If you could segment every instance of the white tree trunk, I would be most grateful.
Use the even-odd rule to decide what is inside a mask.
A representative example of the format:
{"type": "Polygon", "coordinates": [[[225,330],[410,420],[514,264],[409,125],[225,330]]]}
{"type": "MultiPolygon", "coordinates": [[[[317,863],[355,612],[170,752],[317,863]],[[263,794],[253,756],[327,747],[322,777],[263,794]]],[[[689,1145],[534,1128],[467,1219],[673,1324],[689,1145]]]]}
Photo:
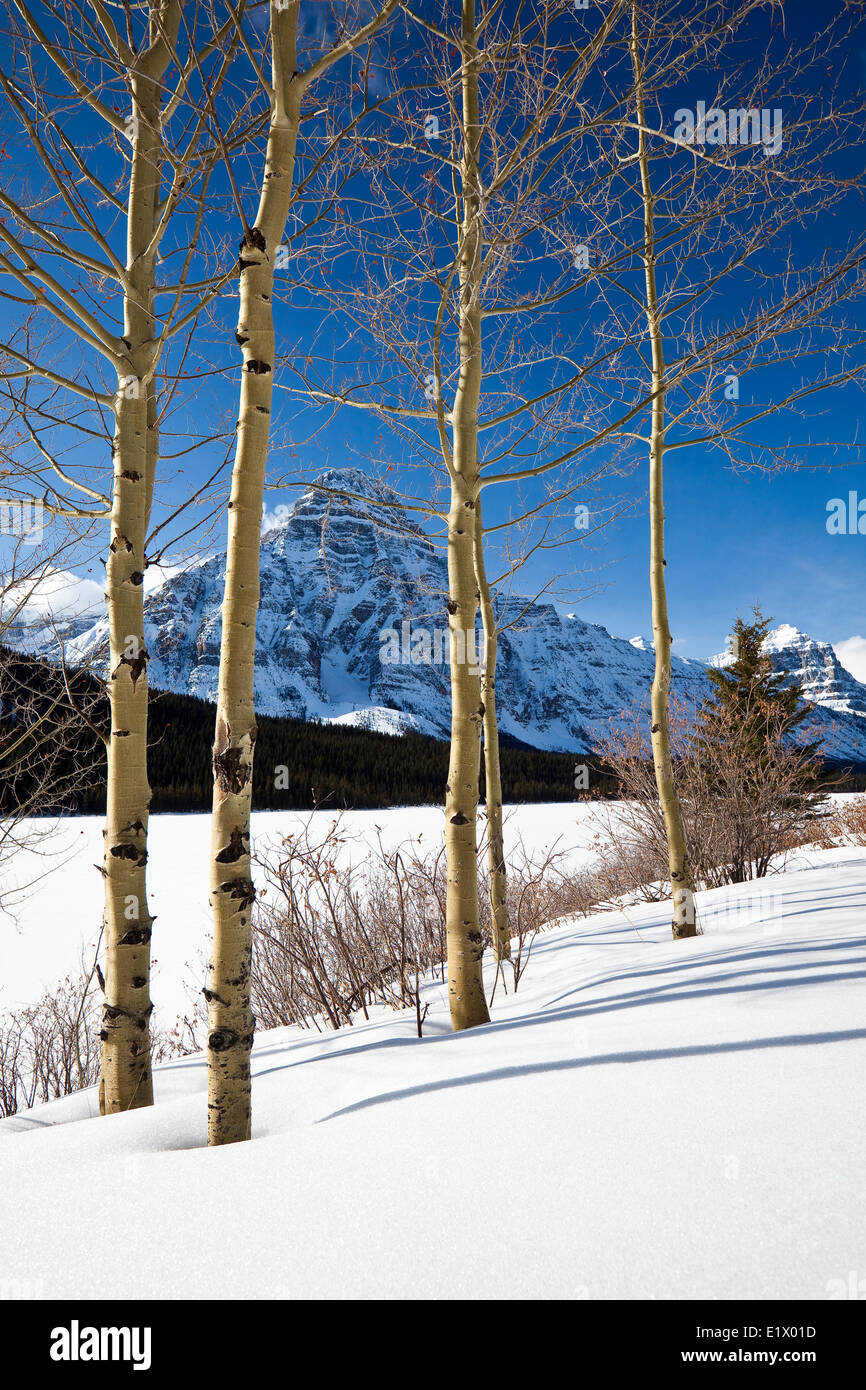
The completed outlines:
{"type": "Polygon", "coordinates": [[[255,896],[250,869],[250,819],[255,738],[254,677],[256,620],[260,594],[259,575],[262,504],[269,443],[275,349],[272,297],[276,253],[284,235],[292,194],[300,96],[293,78],[296,68],[297,4],[284,10],[271,3],[273,85],[275,93],[259,206],[254,227],[246,233],[240,249],[240,297],[237,337],[243,356],[237,443],[230,496],[215,738],[210,881],[214,936],[205,994],[208,1004],[208,1139],[211,1146],[249,1139],[251,1128],[250,1054],[255,1026],[250,1004],[251,912],[255,896]]]}
{"type": "Polygon", "coordinates": [[[489,901],[494,958],[498,961],[510,959],[511,949],[507,905],[507,875],[504,852],[503,815],[499,744],[495,688],[498,640],[494,609],[484,561],[484,537],[480,494],[476,506],[475,569],[484,633],[484,665],[481,677],[481,696],[483,707],[483,741],[485,774],[487,829],[487,850],[489,885],[489,901]]]}
{"type": "Polygon", "coordinates": [[[105,929],[105,992],[101,1025],[102,1061],[99,1093],[101,1113],[112,1113],[153,1104],[150,1045],[150,947],[152,923],[146,896],[147,835],[150,794],[147,771],[148,682],[143,623],[144,550],[159,444],[153,375],[156,349],[154,236],[160,199],[162,82],[179,26],[181,5],[173,2],[151,7],[150,45],[131,72],[133,130],[127,230],[127,272],[130,284],[124,303],[125,362],[118,376],[115,409],[111,535],[106,571],[110,653],[109,691],[111,730],[107,754],[107,807],[104,833],[105,929]]]}
{"type": "Polygon", "coordinates": [[[452,714],[450,756],[445,812],[445,835],[447,866],[446,917],[449,1002],[454,1031],[489,1022],[482,972],[483,945],[478,911],[477,818],[481,731],[483,718],[479,673],[472,665],[479,598],[475,578],[474,559],[478,481],[478,411],[481,382],[481,315],[479,294],[482,256],[478,159],[480,140],[478,79],[474,0],[463,0],[463,143],[460,173],[463,208],[459,273],[459,377],[452,410],[453,449],[448,535],[450,662],[452,714]]]}
{"type": "Polygon", "coordinates": [[[651,345],[653,397],[650,450],[650,577],[655,658],[655,671],[651,694],[651,740],[656,781],[665,826],[673,903],[672,933],[675,939],[696,936],[695,901],[681,806],[676,790],[671,752],[669,711],[671,671],[671,644],[665,576],[663,478],[665,438],[665,364],[655,268],[654,205],[645,135],[646,127],[636,5],[632,10],[631,52],[636,91],[639,132],[639,160],[644,217],[644,259],[647,327],[651,345]]]}

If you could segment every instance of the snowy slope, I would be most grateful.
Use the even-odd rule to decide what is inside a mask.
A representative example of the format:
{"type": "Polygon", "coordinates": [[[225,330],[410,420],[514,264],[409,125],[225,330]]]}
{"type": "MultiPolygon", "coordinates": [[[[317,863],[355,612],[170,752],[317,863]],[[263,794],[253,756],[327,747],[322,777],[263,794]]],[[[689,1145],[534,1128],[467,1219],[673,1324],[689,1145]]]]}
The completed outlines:
{"type": "MultiPolygon", "coordinates": [[[[319,481],[332,488],[371,496],[370,502],[333,500],[311,488],[294,503],[286,519],[265,532],[262,543],[261,600],[257,631],[256,704],[260,713],[356,723],[398,734],[410,728],[446,738],[451,724],[445,652],[447,574],[446,557],[396,503],[396,494],[355,469],[328,470],[319,481]]],[[[496,675],[501,730],[539,748],[588,752],[597,733],[635,704],[647,700],[655,665],[649,638],[620,639],[549,602],[515,599],[498,615],[504,626],[496,675]]],[[[150,580],[145,609],[150,682],[156,687],[215,700],[225,559],[217,554],[180,573],[161,573],[157,587],[150,580]]],[[[774,633],[774,659],[804,681],[827,756],[866,758],[866,689],[843,669],[827,644],[815,643],[789,627],[774,633]]],[[[104,660],[108,628],[104,620],[68,630],[67,660],[104,660]]],[[[692,703],[708,691],[704,664],[673,657],[673,693],[692,703]]],[[[37,623],[19,631],[14,641],[32,651],[50,654],[57,643],[51,630],[37,623]]]]}
{"type": "Polygon", "coordinates": [[[197,1056],[159,1070],[155,1109],[99,1120],[92,1091],[0,1125],[0,1220],[3,1272],[45,1297],[181,1297],[762,1298],[824,1298],[866,1260],[866,1210],[861,1196],[866,1140],[859,1101],[866,1058],[863,983],[866,849],[803,853],[774,879],[699,895],[706,936],[673,944],[664,905],[566,922],[540,938],[518,995],[496,996],[492,1026],[451,1036],[442,986],[430,987],[425,1037],[417,1040],[412,1017],[387,1013],[332,1035],[281,1029],[258,1037],[254,1052],[254,1138],[251,1144],[206,1150],[203,1060],[197,1056]],[[215,1213],[232,1213],[229,1242],[215,1213]]]}

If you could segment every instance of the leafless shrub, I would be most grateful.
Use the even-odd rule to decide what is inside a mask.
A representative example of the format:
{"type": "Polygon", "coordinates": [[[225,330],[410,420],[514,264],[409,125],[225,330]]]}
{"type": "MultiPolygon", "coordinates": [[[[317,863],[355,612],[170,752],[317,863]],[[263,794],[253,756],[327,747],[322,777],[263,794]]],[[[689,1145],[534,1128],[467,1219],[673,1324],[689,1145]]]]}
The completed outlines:
{"type": "Polygon", "coordinates": [[[7,1013],[0,1016],[0,1116],[7,1117],[16,1113],[19,1108],[27,1108],[26,1104],[22,1107],[21,1102],[23,1079],[23,1042],[20,1021],[15,1014],[7,1013]]]}
{"type": "Polygon", "coordinates": [[[87,973],[78,977],[68,976],[52,991],[47,993],[34,1005],[0,1014],[0,1111],[4,1117],[66,1095],[96,1083],[99,1074],[100,1056],[98,1033],[98,998],[87,973]]]}
{"type": "MultiPolygon", "coordinates": [[[[813,838],[812,828],[820,797],[806,789],[814,783],[819,765],[805,741],[780,743],[768,735],[760,750],[746,744],[749,722],[724,709],[717,716],[716,738],[700,741],[695,736],[695,711],[673,701],[671,727],[677,783],[682,805],[690,859],[697,887],[710,888],[766,876],[775,857],[813,838]]],[[[641,711],[636,711],[633,722],[624,729],[614,729],[599,741],[598,751],[619,781],[624,799],[613,809],[601,808],[598,817],[601,829],[594,847],[599,861],[597,876],[608,898],[628,891],[649,902],[669,898],[667,843],[641,711]]]]}
{"type": "MultiPolygon", "coordinates": [[[[257,861],[266,881],[255,908],[252,992],[254,1013],[264,1029],[288,1025],[340,1028],[375,1005],[415,1009],[419,1037],[426,1008],[422,999],[424,978],[445,981],[445,909],[446,873],[444,848],[423,853],[417,841],[408,840],[391,851],[379,839],[357,867],[348,863],[347,837],[337,816],[324,836],[317,835],[311,818],[300,831],[259,852],[257,861]]],[[[537,934],[553,919],[592,908],[590,876],[569,871],[564,850],[528,851],[521,839],[509,859],[508,908],[512,937],[511,976],[515,990],[527,966],[537,934]]],[[[479,911],[486,944],[491,944],[484,847],[479,845],[479,911]]]]}
{"type": "Polygon", "coordinates": [[[152,1057],[154,1064],[160,1063],[195,1054],[204,1050],[204,1032],[206,1020],[202,1020],[200,1010],[190,1014],[179,1015],[170,1028],[151,1028],[152,1057]]]}
{"type": "MultiPolygon", "coordinates": [[[[100,1040],[101,995],[92,970],[84,967],[78,975],[67,975],[54,989],[44,994],[35,1004],[15,1010],[0,1011],[0,1117],[7,1117],[97,1084],[100,1070],[100,1040]]],[[[183,1015],[169,1029],[152,1032],[154,1061],[162,1062],[202,1050],[200,1020],[193,1015],[183,1015]]]]}
{"type": "Polygon", "coordinates": [[[848,803],[835,806],[828,814],[816,820],[813,825],[809,837],[810,841],[822,848],[833,848],[848,845],[866,846],[866,798],[858,797],[848,803]]]}
{"type": "MultiPolygon", "coordinates": [[[[301,829],[256,856],[266,881],[254,912],[253,1009],[263,1028],[291,1025],[340,1028],[377,1005],[415,1009],[419,1036],[423,1020],[423,977],[445,979],[445,850],[424,853],[411,839],[390,851],[379,838],[357,867],[350,863],[342,820],[338,815],[322,836],[311,817],[301,829]]],[[[529,962],[537,935],[556,919],[601,910],[628,895],[652,902],[668,898],[666,844],[651,762],[645,755],[642,734],[637,729],[605,739],[603,753],[628,797],[613,810],[599,809],[601,829],[593,845],[596,861],[592,867],[574,870],[560,847],[530,852],[521,838],[508,856],[508,914],[511,936],[510,984],[516,991],[529,962]]],[[[737,763],[731,747],[714,754],[712,766],[679,756],[684,805],[698,880],[708,886],[765,875],[772,856],[806,836],[810,801],[794,793],[804,759],[796,752],[778,751],[767,763],[761,796],[750,801],[739,794],[737,776],[722,780],[737,763]],[[715,789],[708,806],[707,778],[715,789]]],[[[486,944],[491,944],[484,847],[479,845],[479,913],[486,944]]],[[[679,710],[673,726],[683,740],[690,726],[679,710]]],[[[505,985],[507,962],[497,976],[505,985]]]]}
{"type": "MultiPolygon", "coordinates": [[[[513,988],[516,992],[528,964],[537,935],[557,919],[578,913],[586,916],[599,901],[593,876],[589,871],[575,871],[570,867],[566,851],[558,847],[558,842],[546,849],[529,851],[521,836],[509,857],[507,885],[508,920],[511,932],[511,959],[502,966],[511,965],[513,988]]],[[[489,934],[489,907],[482,915],[483,929],[489,934]]],[[[486,885],[482,874],[483,904],[487,904],[486,885]]]]}
{"type": "Polygon", "coordinates": [[[359,1010],[366,1018],[372,1004],[415,1008],[421,1025],[420,977],[431,970],[441,972],[445,951],[445,852],[423,857],[411,842],[389,852],[378,838],[376,848],[358,868],[344,863],[345,834],[337,817],[323,838],[317,838],[310,819],[299,833],[284,837],[274,853],[262,853],[258,860],[267,884],[260,893],[254,920],[253,1009],[262,1027],[296,1024],[319,1026],[320,1018],[334,1029],[351,1022],[359,1010]]]}

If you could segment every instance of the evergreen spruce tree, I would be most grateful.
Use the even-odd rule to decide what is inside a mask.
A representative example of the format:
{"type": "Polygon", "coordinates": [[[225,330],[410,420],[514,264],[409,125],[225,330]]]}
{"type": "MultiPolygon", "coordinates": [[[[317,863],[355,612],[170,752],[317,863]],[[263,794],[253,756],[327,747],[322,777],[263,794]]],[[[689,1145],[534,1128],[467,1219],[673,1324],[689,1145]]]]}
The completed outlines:
{"type": "Polygon", "coordinates": [[[737,617],[732,636],[733,661],[724,668],[711,669],[708,673],[713,689],[710,698],[701,709],[695,736],[696,756],[721,738],[728,737],[732,714],[741,733],[740,745],[744,763],[743,771],[745,788],[758,786],[762,769],[772,750],[795,740],[804,755],[803,792],[814,785],[815,775],[812,761],[819,756],[819,744],[803,739],[801,727],[811,711],[803,699],[802,687],[790,681],[786,673],[774,670],[771,656],[763,648],[772,620],[764,617],[756,603],[752,621],[737,617]]]}

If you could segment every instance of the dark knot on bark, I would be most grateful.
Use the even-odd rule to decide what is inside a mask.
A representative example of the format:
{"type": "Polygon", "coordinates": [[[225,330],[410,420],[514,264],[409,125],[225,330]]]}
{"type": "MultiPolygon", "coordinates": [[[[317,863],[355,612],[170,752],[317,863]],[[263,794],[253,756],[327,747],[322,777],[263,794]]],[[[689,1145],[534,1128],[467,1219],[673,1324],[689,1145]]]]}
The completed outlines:
{"type": "Polygon", "coordinates": [[[233,1030],[226,1028],[221,1029],[217,1029],[210,1033],[208,1037],[208,1047],[211,1051],[218,1052],[223,1052],[228,1050],[237,1044],[239,1040],[238,1035],[233,1030]]]}

